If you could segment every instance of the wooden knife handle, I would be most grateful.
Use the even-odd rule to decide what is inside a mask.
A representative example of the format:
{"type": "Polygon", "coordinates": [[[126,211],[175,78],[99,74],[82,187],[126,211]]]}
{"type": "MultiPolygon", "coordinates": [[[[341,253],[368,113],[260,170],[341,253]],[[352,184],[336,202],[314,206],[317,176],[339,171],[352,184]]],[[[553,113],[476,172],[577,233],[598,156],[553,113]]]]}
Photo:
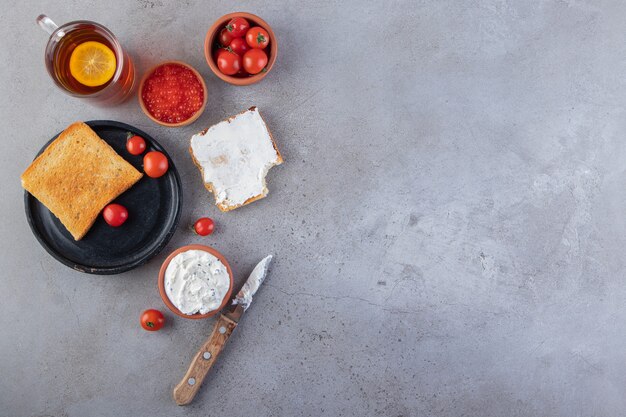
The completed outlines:
{"type": "Polygon", "coordinates": [[[211,334],[195,356],[192,361],[189,368],[181,381],[173,390],[173,395],[175,402],[179,405],[187,405],[193,400],[208,372],[217,359],[228,339],[237,325],[236,322],[222,315],[220,315],[216,322],[211,334]]]}

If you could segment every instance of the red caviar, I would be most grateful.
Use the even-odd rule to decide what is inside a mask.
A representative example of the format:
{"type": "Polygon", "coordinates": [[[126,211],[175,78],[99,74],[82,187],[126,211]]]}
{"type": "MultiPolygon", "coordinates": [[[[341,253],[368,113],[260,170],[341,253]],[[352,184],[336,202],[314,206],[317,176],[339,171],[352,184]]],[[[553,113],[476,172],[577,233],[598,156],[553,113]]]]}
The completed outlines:
{"type": "Polygon", "coordinates": [[[165,123],[179,123],[189,119],[203,106],[204,96],[204,89],[196,74],[188,68],[180,64],[168,63],[157,67],[149,77],[145,80],[142,91],[142,99],[147,110],[156,119],[165,123]]]}

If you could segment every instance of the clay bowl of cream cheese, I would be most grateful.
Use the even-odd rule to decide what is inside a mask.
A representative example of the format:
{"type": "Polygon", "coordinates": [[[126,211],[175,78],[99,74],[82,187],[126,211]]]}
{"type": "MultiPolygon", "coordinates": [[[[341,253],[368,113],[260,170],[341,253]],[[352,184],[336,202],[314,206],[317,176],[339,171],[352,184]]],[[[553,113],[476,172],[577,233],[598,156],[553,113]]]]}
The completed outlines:
{"type": "Polygon", "coordinates": [[[207,246],[194,244],[181,247],[170,254],[163,263],[159,273],[158,284],[160,294],[167,307],[178,316],[191,319],[199,319],[211,317],[224,308],[230,299],[233,286],[233,276],[231,268],[224,256],[216,250],[207,246]]]}

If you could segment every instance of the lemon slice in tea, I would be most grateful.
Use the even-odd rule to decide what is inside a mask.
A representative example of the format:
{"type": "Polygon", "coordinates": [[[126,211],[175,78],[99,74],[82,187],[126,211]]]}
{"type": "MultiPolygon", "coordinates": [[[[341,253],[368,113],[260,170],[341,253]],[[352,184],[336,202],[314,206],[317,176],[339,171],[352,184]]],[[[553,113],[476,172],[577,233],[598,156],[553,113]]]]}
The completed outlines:
{"type": "Polygon", "coordinates": [[[86,86],[95,87],[103,85],[109,81],[114,75],[116,68],[116,59],[115,55],[111,49],[103,43],[92,41],[87,41],[77,46],[72,52],[69,63],[70,74],[80,83],[86,86]]]}

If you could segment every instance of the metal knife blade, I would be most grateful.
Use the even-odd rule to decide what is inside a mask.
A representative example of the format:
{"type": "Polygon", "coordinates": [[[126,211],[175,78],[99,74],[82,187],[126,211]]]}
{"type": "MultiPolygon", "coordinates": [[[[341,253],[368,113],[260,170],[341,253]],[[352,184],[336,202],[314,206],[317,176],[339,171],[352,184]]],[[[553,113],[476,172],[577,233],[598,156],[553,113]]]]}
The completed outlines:
{"type": "Polygon", "coordinates": [[[244,311],[248,309],[252,301],[253,297],[263,282],[267,274],[270,263],[272,259],[272,255],[268,255],[259,262],[255,267],[240,291],[233,300],[232,305],[240,305],[244,311]]]}

